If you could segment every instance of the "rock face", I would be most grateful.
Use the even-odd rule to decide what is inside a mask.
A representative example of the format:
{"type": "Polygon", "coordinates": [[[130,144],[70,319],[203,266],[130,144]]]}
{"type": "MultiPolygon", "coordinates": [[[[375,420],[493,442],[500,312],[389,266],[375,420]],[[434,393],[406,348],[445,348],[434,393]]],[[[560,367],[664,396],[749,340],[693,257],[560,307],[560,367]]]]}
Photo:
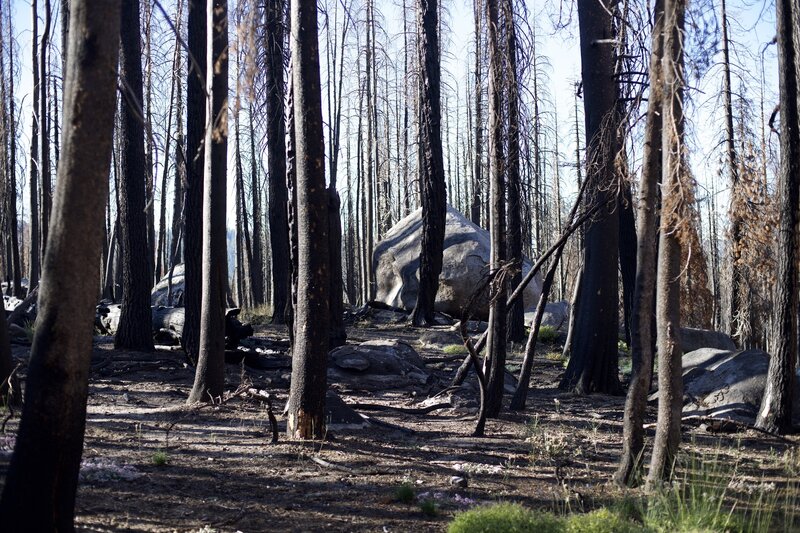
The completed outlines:
{"type": "MultiPolygon", "coordinates": [[[[746,350],[742,351],[702,348],[684,355],[683,360],[684,394],[683,416],[696,415],[730,419],[750,424],[754,422],[762,399],[770,357],[767,353],[759,350],[746,350]]],[[[800,383],[795,392],[795,400],[794,413],[800,412],[800,383]]]]}
{"type": "Polygon", "coordinates": [[[410,387],[419,387],[428,383],[430,376],[422,359],[412,347],[397,340],[377,340],[365,342],[357,346],[349,345],[336,348],[330,352],[328,378],[330,382],[343,385],[350,389],[373,391],[410,387]]]}
{"type": "Polygon", "coordinates": [[[169,301],[169,273],[163,277],[151,291],[151,306],[178,307],[183,306],[184,278],[184,264],[179,264],[175,266],[172,275],[172,302],[169,301]]]}
{"type": "MultiPolygon", "coordinates": [[[[474,290],[480,286],[488,271],[487,265],[490,257],[490,237],[487,231],[474,224],[453,208],[448,205],[446,220],[443,265],[435,306],[436,310],[460,318],[462,314],[462,309],[468,302],[474,290]]],[[[419,257],[421,245],[421,209],[418,209],[397,223],[376,246],[372,262],[377,284],[376,300],[390,305],[411,311],[416,303],[419,281],[419,257]]],[[[541,276],[537,275],[526,288],[523,297],[526,310],[534,310],[541,293],[541,276]]],[[[476,316],[485,319],[488,315],[488,301],[485,297],[476,307],[476,316]]],[[[531,269],[531,263],[525,259],[523,266],[523,275],[531,269]]]]}
{"type": "MultiPolygon", "coordinates": [[[[566,301],[558,301],[556,302],[548,302],[543,313],[541,325],[552,327],[557,331],[561,331],[565,332],[568,328],[569,324],[569,318],[570,304],[566,301]]],[[[535,309],[525,313],[525,320],[527,326],[533,321],[535,315],[535,309]]]]}
{"type": "Polygon", "coordinates": [[[686,354],[693,352],[702,348],[710,348],[733,351],[737,349],[736,345],[730,336],[724,333],[710,330],[683,327],[681,330],[681,345],[682,351],[686,354]]]}

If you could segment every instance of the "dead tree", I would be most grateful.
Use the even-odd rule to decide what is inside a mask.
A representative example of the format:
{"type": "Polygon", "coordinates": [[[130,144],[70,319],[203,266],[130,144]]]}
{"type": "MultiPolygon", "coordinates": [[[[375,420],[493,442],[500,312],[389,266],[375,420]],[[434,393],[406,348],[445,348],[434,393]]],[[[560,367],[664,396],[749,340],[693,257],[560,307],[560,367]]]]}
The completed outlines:
{"type": "Polygon", "coordinates": [[[0,522],[39,531],[74,530],[74,507],[83,443],[96,292],[99,285],[99,264],[114,122],[120,14],[118,2],[89,2],[85,0],[71,0],[69,56],[65,78],[64,123],[72,126],[65,128],[49,245],[44,264],[44,277],[50,281],[41,287],[38,322],[27,376],[26,399],[14,450],[0,503],[0,522]]]}

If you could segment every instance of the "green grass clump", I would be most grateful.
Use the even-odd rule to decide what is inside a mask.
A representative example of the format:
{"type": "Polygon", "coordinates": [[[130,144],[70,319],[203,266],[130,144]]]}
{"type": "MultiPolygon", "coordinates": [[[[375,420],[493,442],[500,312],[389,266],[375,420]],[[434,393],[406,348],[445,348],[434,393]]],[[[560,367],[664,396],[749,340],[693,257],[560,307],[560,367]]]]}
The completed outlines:
{"type": "Polygon", "coordinates": [[[419,507],[424,516],[433,517],[437,515],[438,511],[438,507],[432,499],[427,499],[419,503],[419,507]]]}
{"type": "Polygon", "coordinates": [[[270,323],[273,314],[272,307],[266,303],[253,308],[243,309],[240,314],[240,319],[243,323],[247,323],[253,325],[264,325],[270,323]]]}
{"type": "Polygon", "coordinates": [[[607,508],[603,508],[584,514],[573,514],[568,517],[565,522],[564,533],[635,533],[647,531],[643,526],[635,524],[626,520],[619,514],[612,511],[607,508]]]}
{"type": "Polygon", "coordinates": [[[394,499],[398,502],[406,504],[410,504],[414,501],[415,497],[415,492],[413,487],[408,483],[403,483],[395,489],[394,494],[394,499]]]}
{"type": "Polygon", "coordinates": [[[443,352],[450,355],[465,354],[468,352],[465,346],[460,344],[452,344],[444,347],[443,352]]]}
{"type": "Polygon", "coordinates": [[[558,336],[558,332],[553,326],[545,325],[541,325],[538,334],[537,341],[544,343],[552,343],[556,340],[558,336]]]}
{"type": "Polygon", "coordinates": [[[166,452],[158,451],[153,454],[152,459],[153,464],[157,466],[165,466],[168,462],[168,456],[166,452]]]}
{"type": "Polygon", "coordinates": [[[478,507],[465,512],[458,513],[448,528],[448,533],[559,533],[564,531],[564,522],[553,514],[547,513],[535,512],[513,503],[500,503],[493,505],[478,507]]]}

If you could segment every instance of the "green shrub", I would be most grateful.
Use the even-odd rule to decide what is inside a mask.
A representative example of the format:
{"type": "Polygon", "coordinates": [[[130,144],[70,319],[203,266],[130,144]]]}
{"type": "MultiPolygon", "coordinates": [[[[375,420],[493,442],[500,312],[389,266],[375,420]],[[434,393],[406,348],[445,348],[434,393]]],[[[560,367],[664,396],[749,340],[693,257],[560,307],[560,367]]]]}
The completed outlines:
{"type": "Polygon", "coordinates": [[[564,522],[552,514],[548,513],[535,512],[513,503],[500,503],[492,505],[480,507],[464,512],[458,513],[448,528],[448,533],[559,533],[564,531],[564,522]]]}
{"type": "Polygon", "coordinates": [[[602,508],[585,514],[574,514],[569,516],[566,520],[565,529],[565,533],[635,533],[647,531],[643,526],[640,526],[626,520],[618,514],[606,508],[602,508]]]}
{"type": "Polygon", "coordinates": [[[153,454],[152,459],[153,464],[157,466],[165,466],[168,462],[168,456],[166,452],[158,451],[153,454]]]}
{"type": "Polygon", "coordinates": [[[264,325],[270,323],[273,314],[271,305],[263,304],[253,308],[242,309],[239,319],[244,323],[255,325],[264,325]]]}
{"type": "Polygon", "coordinates": [[[452,344],[444,347],[443,352],[450,355],[465,354],[467,353],[467,349],[464,345],[458,344],[452,344]]]}
{"type": "Polygon", "coordinates": [[[415,492],[413,487],[408,483],[403,483],[395,489],[394,495],[394,499],[400,503],[409,504],[413,502],[415,498],[415,492]]]}
{"type": "Polygon", "coordinates": [[[436,516],[438,512],[437,506],[434,500],[430,499],[427,499],[420,502],[419,506],[421,511],[425,516],[430,517],[436,516]]]}
{"type": "Polygon", "coordinates": [[[538,334],[537,341],[544,343],[551,343],[555,341],[558,336],[558,332],[553,326],[545,325],[541,325],[538,334]]]}

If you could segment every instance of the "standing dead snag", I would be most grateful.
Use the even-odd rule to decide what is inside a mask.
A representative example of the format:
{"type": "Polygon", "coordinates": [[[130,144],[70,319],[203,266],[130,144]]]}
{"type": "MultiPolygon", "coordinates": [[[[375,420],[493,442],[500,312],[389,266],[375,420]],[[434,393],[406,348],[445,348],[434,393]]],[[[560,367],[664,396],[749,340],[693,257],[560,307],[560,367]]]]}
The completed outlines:
{"type": "Polygon", "coordinates": [[[119,2],[114,0],[71,0],[69,56],[65,79],[63,144],[39,301],[40,309],[27,378],[26,399],[15,447],[0,503],[0,523],[11,530],[15,527],[38,531],[70,531],[74,529],[74,507],[83,443],[96,291],[100,281],[99,269],[104,209],[107,194],[115,107],[120,15],[119,2]]]}
{"type": "Polygon", "coordinates": [[[664,41],[661,65],[663,80],[663,103],[661,144],[663,153],[662,184],[662,199],[657,266],[656,295],[656,319],[659,372],[659,394],[657,426],[647,483],[649,489],[670,478],[681,438],[681,415],[683,399],[682,354],[680,342],[680,309],[681,245],[691,221],[687,211],[692,202],[690,185],[685,178],[683,134],[684,130],[683,101],[684,72],[683,65],[683,48],[685,0],[664,0],[664,41]]]}
{"type": "Polygon", "coordinates": [[[227,0],[213,0],[208,4],[207,85],[210,89],[206,111],[205,163],[203,201],[202,281],[199,355],[194,384],[188,402],[213,401],[224,393],[225,369],[224,355],[225,347],[225,301],[228,284],[226,242],[226,180],[227,176],[228,50],[227,0]]]}
{"type": "Polygon", "coordinates": [[[800,76],[798,69],[800,42],[795,38],[797,16],[800,12],[800,3],[796,0],[778,0],[776,4],[779,69],[780,107],[780,142],[781,162],[779,178],[780,217],[778,251],[778,267],[776,283],[774,320],[775,328],[774,354],[770,360],[766,387],[756,422],[756,427],[773,432],[784,433],[792,429],[792,408],[796,377],[798,325],[798,269],[797,265],[798,213],[800,202],[800,112],[797,99],[800,76]]]}
{"type": "Polygon", "coordinates": [[[324,151],[318,38],[317,9],[316,0],[291,0],[290,46],[292,53],[292,95],[294,140],[297,242],[297,298],[293,324],[292,365],[291,386],[287,408],[288,414],[287,431],[290,437],[303,439],[322,438],[325,433],[324,409],[327,386],[327,359],[329,328],[329,303],[328,196],[325,184],[324,151]]]}
{"type": "Polygon", "coordinates": [[[422,68],[421,113],[422,167],[420,171],[422,214],[422,239],[420,253],[419,286],[416,304],[411,316],[411,323],[416,326],[434,325],[434,305],[442,268],[446,215],[446,196],[441,134],[440,87],[440,68],[437,0],[419,0],[418,10],[418,23],[420,39],[419,52],[422,68]]]}

